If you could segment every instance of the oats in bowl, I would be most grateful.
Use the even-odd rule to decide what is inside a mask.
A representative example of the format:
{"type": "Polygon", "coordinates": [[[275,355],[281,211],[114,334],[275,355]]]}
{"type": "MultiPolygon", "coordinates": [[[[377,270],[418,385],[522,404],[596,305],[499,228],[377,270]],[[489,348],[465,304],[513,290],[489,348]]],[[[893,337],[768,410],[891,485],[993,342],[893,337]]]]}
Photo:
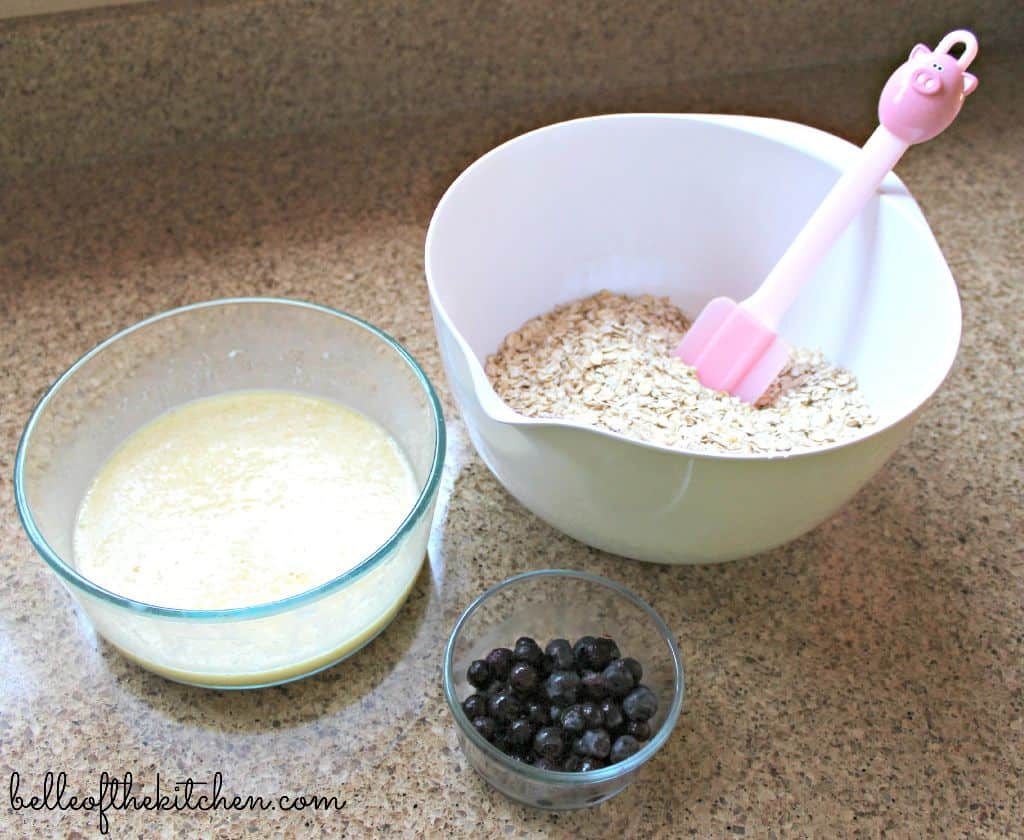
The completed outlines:
{"type": "Polygon", "coordinates": [[[756,407],[735,397],[706,388],[698,381],[694,369],[670,354],[690,325],[684,314],[666,298],[620,295],[606,291],[568,303],[530,321],[506,337],[497,352],[488,358],[485,370],[497,394],[512,408],[529,417],[567,419],[611,430],[643,441],[703,452],[770,454],[812,449],[852,438],[876,420],[851,373],[828,362],[818,350],[795,348],[788,365],[756,407]]]}

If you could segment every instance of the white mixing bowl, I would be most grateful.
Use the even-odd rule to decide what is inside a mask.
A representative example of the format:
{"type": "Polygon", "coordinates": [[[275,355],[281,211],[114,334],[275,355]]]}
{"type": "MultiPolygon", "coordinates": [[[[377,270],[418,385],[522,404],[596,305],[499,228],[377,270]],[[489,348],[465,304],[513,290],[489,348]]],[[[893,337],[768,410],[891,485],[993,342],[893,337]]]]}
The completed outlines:
{"type": "Polygon", "coordinates": [[[820,347],[831,360],[853,370],[880,421],[851,442],[789,455],[710,455],[646,444],[570,422],[532,419],[517,414],[499,399],[485,376],[483,364],[510,331],[557,305],[605,289],[620,293],[666,295],[692,317],[715,295],[743,298],[757,286],[858,150],[845,141],[810,127],[769,119],[727,116],[638,114],[587,118],[546,127],[510,141],[476,161],[452,184],[435,211],[427,236],[425,265],[439,344],[448,379],[478,453],[505,487],[534,514],[582,542],[628,557],[675,564],[723,561],[757,553],[793,539],[826,519],[869,479],[907,436],[922,406],[945,378],[954,360],[960,336],[960,305],[952,275],[917,204],[893,174],[837,244],[780,327],[794,345],[820,347]]]}

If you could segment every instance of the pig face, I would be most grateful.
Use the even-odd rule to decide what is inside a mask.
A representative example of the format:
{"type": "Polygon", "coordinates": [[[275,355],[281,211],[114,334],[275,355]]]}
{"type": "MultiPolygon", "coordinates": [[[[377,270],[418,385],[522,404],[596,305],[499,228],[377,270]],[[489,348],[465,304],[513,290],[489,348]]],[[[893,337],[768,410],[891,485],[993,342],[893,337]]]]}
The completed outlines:
{"type": "Polygon", "coordinates": [[[977,84],[977,79],[972,74],[962,72],[955,58],[948,54],[936,53],[923,44],[917,44],[912,51],[908,61],[911,87],[918,93],[928,96],[939,96],[948,91],[957,92],[962,87],[964,96],[972,92],[977,84]]]}
{"type": "Polygon", "coordinates": [[[959,60],[941,49],[934,51],[922,43],[911,50],[909,60],[893,73],[882,92],[879,107],[880,122],[895,135],[909,143],[919,143],[934,137],[948,126],[958,113],[965,98],[977,87],[978,81],[975,76],[965,71],[967,61],[959,60]]]}

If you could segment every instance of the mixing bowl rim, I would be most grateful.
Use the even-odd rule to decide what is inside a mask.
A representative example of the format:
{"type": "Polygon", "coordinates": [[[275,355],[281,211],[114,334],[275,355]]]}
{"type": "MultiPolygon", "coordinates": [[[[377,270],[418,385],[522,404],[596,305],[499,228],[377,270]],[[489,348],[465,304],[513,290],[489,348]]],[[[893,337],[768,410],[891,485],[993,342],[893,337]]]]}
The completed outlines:
{"type": "Polygon", "coordinates": [[[15,460],[14,485],[16,507],[22,524],[34,548],[63,581],[115,606],[148,615],[194,621],[234,621],[261,618],[289,611],[343,588],[379,565],[421,521],[429,510],[440,482],[446,448],[446,429],[440,401],[434,387],[417,361],[399,342],[378,327],[358,317],[337,309],[307,301],[276,297],[242,296],[203,301],[164,311],[122,329],[96,345],[80,357],[50,386],[34,408],[21,436],[15,460]],[[219,609],[190,609],[161,606],[132,599],[103,588],[81,574],[59,556],[43,536],[35,522],[24,485],[25,459],[31,436],[39,417],[53,396],[88,362],[118,341],[156,322],[202,310],[239,304],[250,304],[294,307],[337,317],[366,331],[390,347],[409,368],[426,394],[434,427],[434,449],[428,475],[415,502],[402,522],[386,541],[354,567],[318,586],[278,600],[242,607],[219,609]]]}
{"type": "Polygon", "coordinates": [[[547,568],[520,573],[491,586],[473,600],[456,621],[445,646],[442,665],[442,676],[445,699],[458,727],[475,746],[508,771],[531,780],[555,786],[568,786],[605,782],[624,776],[646,763],[664,746],[678,722],[685,694],[685,674],[681,653],[673,633],[663,619],[649,604],[620,583],[600,575],[577,570],[547,568]],[[669,649],[674,671],[674,695],[667,715],[658,730],[638,752],[624,761],[596,770],[585,772],[555,771],[540,769],[512,759],[485,739],[474,729],[466,715],[456,694],[453,666],[455,644],[464,626],[476,611],[494,595],[521,582],[542,577],[568,577],[599,585],[626,599],[646,614],[669,649]]]}
{"type": "Polygon", "coordinates": [[[538,127],[500,143],[472,162],[450,184],[434,209],[425,238],[424,255],[424,273],[438,328],[448,330],[467,362],[472,394],[486,417],[495,422],[521,429],[558,429],[599,436],[619,443],[651,449],[670,455],[718,462],[765,463],[810,458],[861,444],[897,427],[915,416],[934,395],[949,376],[955,362],[962,336],[962,310],[955,279],[923,212],[904,182],[893,172],[888,173],[879,189],[878,199],[923,228],[922,233],[930,242],[938,256],[955,326],[951,333],[942,371],[913,406],[869,427],[853,438],[813,448],[769,453],[713,452],[672,446],[632,438],[624,434],[566,419],[529,417],[514,410],[497,395],[479,360],[441,301],[434,284],[432,265],[438,218],[458,187],[483,165],[509,148],[547,132],[585,123],[613,123],[641,118],[667,122],[700,122],[720,126],[748,136],[788,147],[842,171],[840,156],[859,152],[857,145],[824,130],[798,122],[769,117],[707,113],[624,112],[580,117],[538,127]]]}

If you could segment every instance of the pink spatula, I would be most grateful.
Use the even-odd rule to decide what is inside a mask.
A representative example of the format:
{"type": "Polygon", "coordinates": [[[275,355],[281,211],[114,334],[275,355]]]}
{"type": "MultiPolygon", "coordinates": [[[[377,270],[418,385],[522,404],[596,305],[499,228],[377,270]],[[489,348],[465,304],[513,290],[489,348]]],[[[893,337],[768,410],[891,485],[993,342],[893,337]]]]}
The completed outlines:
{"type": "Polygon", "coordinates": [[[749,403],[755,403],[785,366],[791,348],[777,332],[779,322],[827,252],[910,145],[932,139],[952,123],[967,96],[977,87],[978,79],[966,71],[979,50],[974,34],[961,29],[946,35],[934,51],[922,43],[914,47],[908,60],[891,75],[879,99],[879,125],[862,149],[855,164],[841,176],[817,210],[757,290],[740,303],[721,296],[708,303],[673,353],[696,369],[699,380],[708,387],[732,394],[749,403]],[[958,43],[965,47],[958,59],[948,51],[958,43]]]}

